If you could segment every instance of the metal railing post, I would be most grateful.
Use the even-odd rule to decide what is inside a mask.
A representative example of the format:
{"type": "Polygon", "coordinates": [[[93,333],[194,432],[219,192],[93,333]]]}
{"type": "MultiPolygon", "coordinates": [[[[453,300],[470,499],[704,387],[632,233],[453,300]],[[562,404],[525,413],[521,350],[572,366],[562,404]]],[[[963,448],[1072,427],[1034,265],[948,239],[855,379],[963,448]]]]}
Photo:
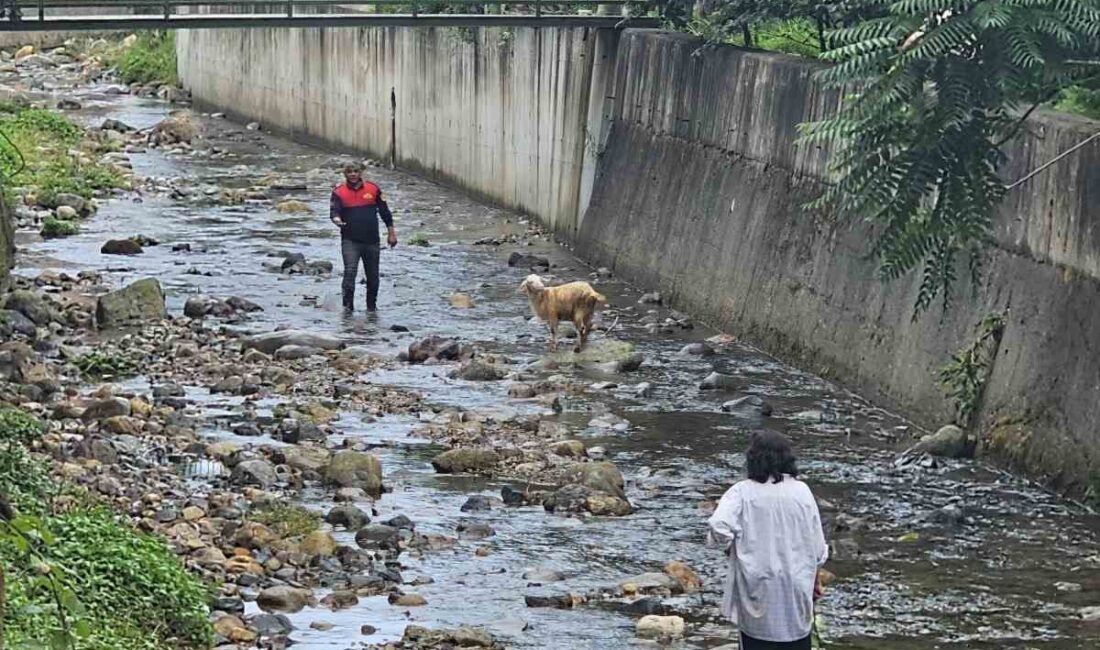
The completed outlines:
{"type": "Polygon", "coordinates": [[[44,0],[38,0],[38,21],[44,21],[44,0]]]}
{"type": "Polygon", "coordinates": [[[535,0],[536,15],[536,19],[541,17],[541,0],[535,0]]]}
{"type": "Polygon", "coordinates": [[[415,0],[412,4],[412,15],[414,18],[418,16],[418,6],[415,0]]]}
{"type": "Polygon", "coordinates": [[[171,13],[171,6],[169,2],[165,2],[163,6],[163,16],[165,21],[169,20],[171,13]]]}
{"type": "Polygon", "coordinates": [[[287,5],[287,17],[289,18],[293,18],[293,2],[292,0],[288,0],[287,5]]]}

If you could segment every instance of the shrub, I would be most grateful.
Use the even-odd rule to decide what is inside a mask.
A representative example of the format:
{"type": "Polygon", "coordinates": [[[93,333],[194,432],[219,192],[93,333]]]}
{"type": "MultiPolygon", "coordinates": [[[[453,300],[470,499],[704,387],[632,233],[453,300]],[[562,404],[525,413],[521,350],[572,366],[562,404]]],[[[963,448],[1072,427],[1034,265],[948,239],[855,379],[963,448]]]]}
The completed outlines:
{"type": "Polygon", "coordinates": [[[40,233],[43,238],[56,238],[72,236],[79,233],[79,228],[76,223],[71,221],[49,217],[44,220],[40,233]]]}
{"type": "Polygon", "coordinates": [[[107,57],[109,63],[117,69],[121,80],[126,83],[152,84],[156,82],[174,85],[178,84],[174,33],[155,31],[141,33],[133,44],[116,50],[107,57]]]}
{"type": "Polygon", "coordinates": [[[35,417],[17,408],[0,408],[0,444],[28,444],[39,438],[44,430],[43,424],[35,417]]]}
{"type": "Polygon", "coordinates": [[[84,354],[73,362],[86,378],[118,377],[136,374],[135,364],[127,358],[115,355],[107,355],[97,351],[84,354]]]}
{"type": "Polygon", "coordinates": [[[247,517],[251,520],[266,525],[282,538],[291,538],[306,535],[318,529],[320,524],[321,518],[319,514],[304,507],[292,504],[272,503],[255,509],[247,517]]]}
{"type": "Polygon", "coordinates": [[[207,604],[210,592],[197,578],[188,573],[164,543],[119,522],[107,509],[97,508],[73,512],[38,523],[23,539],[38,540],[30,547],[10,533],[0,538],[0,554],[8,570],[7,600],[12,614],[4,618],[5,636],[12,647],[39,647],[30,644],[61,636],[69,638],[76,650],[159,650],[173,647],[206,648],[212,640],[207,604]],[[67,623],[62,624],[58,609],[58,600],[67,623]],[[41,577],[51,576],[52,585],[41,577]]]}

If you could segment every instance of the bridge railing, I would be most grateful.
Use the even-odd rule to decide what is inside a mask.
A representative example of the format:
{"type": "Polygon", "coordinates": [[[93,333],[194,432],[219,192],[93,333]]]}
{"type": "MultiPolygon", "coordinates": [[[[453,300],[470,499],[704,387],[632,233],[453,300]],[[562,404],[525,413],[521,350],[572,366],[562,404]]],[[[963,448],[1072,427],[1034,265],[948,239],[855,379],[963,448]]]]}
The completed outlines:
{"type": "Polygon", "coordinates": [[[623,13],[628,5],[642,6],[649,3],[637,0],[448,0],[442,2],[427,0],[285,0],[229,0],[220,2],[205,0],[0,0],[0,6],[18,8],[21,20],[34,19],[43,20],[65,17],[56,13],[58,9],[115,8],[125,13],[142,14],[163,13],[165,18],[179,14],[177,9],[207,7],[234,13],[253,13],[269,15],[273,7],[285,8],[285,14],[290,17],[320,13],[332,13],[317,10],[356,7],[373,7],[374,11],[362,13],[399,13],[443,15],[460,13],[449,9],[457,7],[470,7],[470,14],[488,13],[484,7],[511,7],[510,14],[524,14],[539,17],[544,13],[559,15],[566,13],[585,15],[601,7],[617,7],[623,13]],[[46,15],[46,10],[51,10],[52,17],[46,15]],[[391,10],[403,8],[405,12],[391,10]]]}

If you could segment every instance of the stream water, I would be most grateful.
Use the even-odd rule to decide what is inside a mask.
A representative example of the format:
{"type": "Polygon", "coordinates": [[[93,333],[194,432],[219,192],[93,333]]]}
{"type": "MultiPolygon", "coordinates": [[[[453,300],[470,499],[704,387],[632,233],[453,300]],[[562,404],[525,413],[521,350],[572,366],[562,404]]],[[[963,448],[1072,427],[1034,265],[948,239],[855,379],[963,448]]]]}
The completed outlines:
{"type": "MultiPolygon", "coordinates": [[[[523,595],[535,591],[522,576],[529,567],[557,570],[565,580],[542,588],[582,593],[681,559],[701,573],[706,590],[668,602],[693,625],[681,648],[715,647],[733,642],[733,632],[716,616],[725,564],[719,552],[704,545],[706,505],[741,475],[746,438],[755,427],[774,428],[794,440],[807,483],[830,505],[822,513],[837,531],[830,568],[839,577],[821,604],[830,648],[1040,648],[1054,650],[1100,647],[1100,623],[1080,620],[1079,609],[1100,603],[1100,518],[1017,478],[974,461],[946,461],[935,467],[895,467],[894,460],[908,435],[907,422],[830,383],[734,342],[710,358],[681,355],[683,345],[718,334],[701,326],[653,335],[640,323],[648,307],[637,304],[641,291],[609,278],[597,284],[623,312],[614,336],[631,342],[647,357],[642,369],[619,381],[652,383],[652,395],[637,398],[627,385],[567,399],[558,418],[590,446],[601,444],[625,475],[634,515],[583,520],[552,516],[533,506],[466,514],[459,508],[471,494],[499,495],[500,482],[434,474],[428,461],[436,450],[410,434],[418,420],[394,416],[367,423],[356,413],[341,414],[342,435],[378,443],[387,484],[394,488],[375,504],[381,519],[407,514],[421,531],[453,534],[459,521],[486,519],[497,533],[488,539],[401,558],[405,579],[427,576],[434,580],[415,589],[429,601],[425,608],[396,608],[377,596],[339,613],[316,607],[294,615],[296,649],[346,649],[399,637],[405,625],[483,625],[514,648],[622,648],[649,645],[634,636],[635,618],[609,607],[585,606],[571,610],[525,608],[523,595]],[[743,393],[762,396],[775,408],[773,416],[755,420],[721,412],[721,403],[743,393]],[[737,392],[699,391],[699,381],[714,369],[737,376],[741,384],[737,392]],[[628,420],[625,431],[589,426],[591,417],[611,410],[628,420]],[[309,629],[315,620],[333,624],[327,631],[309,629]],[[360,634],[363,624],[378,628],[372,636],[360,634]],[[916,541],[898,540],[915,531],[916,541]]],[[[42,241],[33,233],[20,233],[19,273],[32,276],[43,270],[99,270],[117,286],[149,275],[162,281],[173,315],[193,293],[247,298],[265,307],[247,326],[260,331],[285,326],[336,334],[390,356],[427,333],[455,336],[522,363],[536,360],[545,348],[545,334],[515,290],[524,273],[504,261],[516,248],[552,259],[554,280],[585,278],[591,270],[563,248],[539,238],[530,247],[475,245],[480,238],[525,233],[525,217],[476,202],[454,190],[406,173],[371,167],[366,175],[382,187],[397,215],[402,243],[417,231],[430,239],[431,247],[402,246],[383,252],[380,313],[346,317],[339,312],[338,239],[326,216],[328,192],[336,179],[336,156],[216,118],[196,116],[206,140],[232,156],[168,155],[158,150],[130,155],[135,171],[142,176],[181,179],[193,187],[246,187],[271,174],[308,184],[308,190],[281,193],[308,202],[314,215],[281,215],[268,202],[230,206],[158,197],[112,199],[72,238],[42,241]],[[333,262],[338,272],[331,278],[279,274],[263,268],[284,251],[333,262]],[[101,256],[102,241],[141,233],[161,241],[138,257],[101,256]],[[474,297],[474,309],[453,309],[446,298],[459,290],[474,297]],[[191,252],[172,252],[176,243],[190,243],[191,252]],[[391,325],[406,325],[410,333],[392,333],[391,325]]],[[[372,374],[370,381],[418,389],[432,402],[473,410],[522,411],[538,408],[507,396],[507,382],[472,383],[448,379],[445,366],[405,366],[372,374]]],[[[109,95],[94,86],[76,92],[85,109],[73,115],[91,125],[111,116],[140,129],[165,118],[169,106],[161,101],[109,95]]],[[[234,437],[215,415],[234,413],[235,401],[194,391],[207,409],[210,437],[234,437]]],[[[324,510],[324,494],[305,494],[305,504],[324,510]]]]}

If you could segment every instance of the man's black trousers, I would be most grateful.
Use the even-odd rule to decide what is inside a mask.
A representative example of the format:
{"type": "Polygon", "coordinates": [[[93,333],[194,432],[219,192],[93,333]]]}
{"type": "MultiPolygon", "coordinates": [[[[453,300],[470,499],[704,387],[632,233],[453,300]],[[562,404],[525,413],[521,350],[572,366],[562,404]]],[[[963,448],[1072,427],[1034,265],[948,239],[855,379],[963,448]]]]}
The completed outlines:
{"type": "Polygon", "coordinates": [[[375,309],[379,287],[379,271],[380,243],[355,242],[349,239],[343,239],[341,244],[344,270],[342,286],[343,305],[345,309],[352,309],[354,305],[354,295],[358,266],[361,260],[367,282],[367,308],[371,310],[375,309]]]}

